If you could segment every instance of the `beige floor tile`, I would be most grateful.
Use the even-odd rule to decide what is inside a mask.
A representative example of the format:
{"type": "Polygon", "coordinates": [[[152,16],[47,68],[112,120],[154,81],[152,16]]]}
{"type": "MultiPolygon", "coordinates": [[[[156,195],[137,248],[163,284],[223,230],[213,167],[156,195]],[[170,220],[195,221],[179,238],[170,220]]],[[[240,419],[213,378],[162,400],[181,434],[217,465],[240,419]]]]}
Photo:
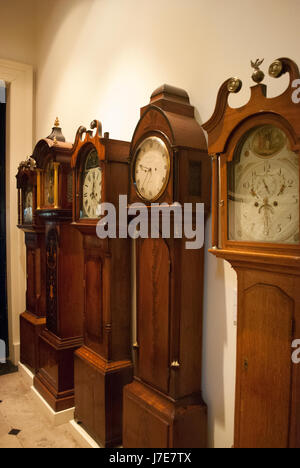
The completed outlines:
{"type": "Polygon", "coordinates": [[[14,448],[23,448],[17,436],[6,435],[2,437],[0,437],[0,448],[5,448],[9,449],[14,448]]]}
{"type": "Polygon", "coordinates": [[[0,405],[0,448],[80,448],[80,446],[75,440],[67,424],[57,427],[53,427],[45,416],[41,413],[38,405],[32,395],[30,389],[19,374],[17,373],[4,376],[0,376],[0,400],[4,401],[0,405]],[[12,428],[22,430],[17,436],[7,435],[12,428]]]}

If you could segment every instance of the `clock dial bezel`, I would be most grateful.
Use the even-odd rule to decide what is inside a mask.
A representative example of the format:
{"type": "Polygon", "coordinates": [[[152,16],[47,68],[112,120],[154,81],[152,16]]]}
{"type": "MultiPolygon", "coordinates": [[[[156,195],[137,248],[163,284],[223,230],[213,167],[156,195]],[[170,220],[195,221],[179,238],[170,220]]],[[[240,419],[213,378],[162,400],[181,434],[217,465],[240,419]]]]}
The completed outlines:
{"type": "Polygon", "coordinates": [[[299,161],[295,161],[296,154],[290,150],[288,138],[284,132],[277,127],[269,125],[263,125],[248,131],[241,139],[236,148],[232,162],[228,163],[228,223],[228,237],[231,241],[252,242],[281,243],[287,245],[299,245],[299,161]],[[284,226],[282,222],[287,208],[290,214],[290,223],[284,226]]]}
{"type": "Polygon", "coordinates": [[[82,217],[81,214],[83,203],[83,189],[85,169],[86,163],[89,156],[94,150],[97,154],[99,166],[102,175],[101,180],[101,203],[105,202],[105,166],[104,161],[100,159],[99,152],[94,144],[88,143],[81,148],[78,156],[77,163],[75,171],[75,182],[76,204],[74,208],[75,210],[75,217],[76,223],[79,223],[83,225],[93,225],[99,222],[100,217],[93,218],[91,217],[82,217]]]}
{"type": "Polygon", "coordinates": [[[151,203],[156,201],[160,199],[165,193],[167,189],[170,180],[171,172],[171,147],[166,137],[162,134],[158,132],[150,132],[152,133],[145,134],[138,140],[132,152],[133,156],[132,160],[131,171],[132,182],[134,186],[136,193],[141,200],[147,203],[151,203]],[[161,189],[158,194],[151,198],[148,198],[142,195],[142,194],[139,190],[136,180],[136,164],[140,149],[148,140],[152,140],[154,139],[159,140],[165,146],[167,154],[167,170],[164,183],[161,189]]]}
{"type": "MultiPolygon", "coordinates": [[[[229,240],[229,232],[228,211],[229,213],[228,198],[229,187],[228,180],[228,171],[229,173],[228,163],[232,161],[236,152],[242,146],[249,131],[253,130],[262,126],[271,125],[276,127],[283,131],[288,139],[290,150],[299,156],[300,151],[297,145],[297,140],[291,128],[285,120],[268,113],[267,114],[253,115],[248,119],[241,123],[232,133],[226,143],[226,147],[220,157],[220,219],[221,223],[220,228],[220,245],[224,249],[265,253],[277,252],[287,255],[299,254],[300,248],[300,244],[290,244],[275,242],[229,240]]],[[[300,229],[300,203],[299,205],[299,231],[300,229]]],[[[266,157],[266,162],[270,159],[266,157]]],[[[299,188],[299,196],[300,194],[300,186],[299,188]]]]}
{"type": "Polygon", "coordinates": [[[31,225],[33,224],[34,208],[34,187],[29,185],[23,189],[22,190],[22,223],[25,225],[31,225]],[[31,204],[31,208],[32,212],[31,215],[31,219],[30,221],[26,221],[25,216],[25,212],[28,194],[31,193],[32,202],[31,204]]]}
{"type": "Polygon", "coordinates": [[[90,216],[88,215],[84,206],[84,189],[85,183],[89,173],[95,173],[98,169],[101,175],[100,184],[100,203],[102,203],[102,196],[103,170],[101,166],[96,148],[91,148],[86,154],[83,159],[81,175],[80,194],[80,216],[79,214],[81,220],[99,220],[101,217],[101,215],[97,216],[90,216]],[[98,165],[96,165],[93,167],[87,168],[89,157],[90,159],[94,153],[96,157],[98,165]],[[86,216],[83,216],[85,212],[86,216]]]}

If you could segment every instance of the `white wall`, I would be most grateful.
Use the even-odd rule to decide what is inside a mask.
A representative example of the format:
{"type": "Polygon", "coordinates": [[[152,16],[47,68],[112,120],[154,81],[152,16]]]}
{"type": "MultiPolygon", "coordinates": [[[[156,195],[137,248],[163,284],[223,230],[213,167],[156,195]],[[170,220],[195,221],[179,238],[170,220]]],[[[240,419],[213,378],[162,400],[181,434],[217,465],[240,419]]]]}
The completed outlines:
{"type": "Polygon", "coordinates": [[[0,0],[0,58],[31,64],[35,64],[36,45],[35,36],[36,18],[35,5],[37,0],[0,0]]]}
{"type": "MultiPolygon", "coordinates": [[[[37,138],[47,136],[55,118],[59,115],[66,138],[72,141],[79,124],[88,125],[93,118],[101,119],[105,131],[110,131],[112,137],[130,140],[139,116],[139,108],[149,102],[151,92],[162,83],[168,83],[185,88],[197,109],[199,120],[203,122],[212,115],[219,85],[230,76],[238,76],[244,81],[244,88],[238,96],[232,96],[232,105],[240,105],[248,100],[251,71],[250,60],[265,57],[264,70],[275,57],[288,56],[300,63],[298,32],[300,13],[300,1],[294,0],[151,0],[38,0],[36,5],[38,17],[35,46],[37,55],[37,138]]],[[[209,407],[210,443],[216,447],[231,447],[233,440],[233,427],[236,331],[233,322],[234,291],[236,287],[235,274],[227,264],[207,254],[203,369],[204,373],[204,398],[209,407]]],[[[285,88],[286,79],[278,81],[266,79],[266,83],[271,83],[271,95],[285,88]]],[[[207,229],[207,245],[211,243],[207,229]]]]}
{"type": "Polygon", "coordinates": [[[8,89],[7,98],[7,137],[6,160],[6,189],[7,197],[6,201],[7,249],[7,284],[9,339],[9,352],[10,358],[16,365],[19,360],[20,345],[19,340],[19,314],[25,310],[25,282],[26,275],[24,235],[17,227],[17,200],[16,181],[15,177],[19,163],[32,151],[34,119],[33,112],[33,71],[32,66],[23,63],[34,64],[36,52],[35,33],[36,20],[35,13],[35,0],[0,0],[0,78],[6,81],[8,89]]]}

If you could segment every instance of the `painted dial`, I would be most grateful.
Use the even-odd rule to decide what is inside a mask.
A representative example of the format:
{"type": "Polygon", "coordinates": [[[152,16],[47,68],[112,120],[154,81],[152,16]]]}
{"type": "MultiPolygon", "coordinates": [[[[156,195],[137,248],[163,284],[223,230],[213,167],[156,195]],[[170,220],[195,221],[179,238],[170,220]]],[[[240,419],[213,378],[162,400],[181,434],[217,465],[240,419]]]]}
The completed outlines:
{"type": "Polygon", "coordinates": [[[234,160],[229,166],[229,197],[228,201],[229,217],[229,239],[237,241],[269,242],[285,244],[299,244],[299,156],[290,150],[287,137],[281,130],[273,126],[267,125],[250,132],[241,148],[240,152],[234,156],[234,160]]]}
{"type": "Polygon", "coordinates": [[[101,213],[102,191],[102,169],[100,168],[98,155],[96,150],[92,150],[88,155],[85,162],[84,169],[82,177],[82,192],[81,197],[82,199],[80,217],[83,218],[89,218],[94,219],[99,218],[101,213]]]}
{"type": "Polygon", "coordinates": [[[45,171],[44,195],[45,204],[48,205],[53,205],[54,201],[54,167],[53,162],[54,161],[50,160],[47,165],[45,171]]]}
{"type": "Polygon", "coordinates": [[[24,193],[23,212],[23,219],[25,224],[31,224],[33,219],[33,193],[32,188],[28,188],[24,193]]]}
{"type": "Polygon", "coordinates": [[[141,143],[136,152],[134,170],[134,178],[136,186],[136,189],[140,197],[149,201],[153,201],[159,198],[166,188],[169,179],[170,167],[170,156],[166,145],[161,138],[153,136],[147,138],[141,143]]]}

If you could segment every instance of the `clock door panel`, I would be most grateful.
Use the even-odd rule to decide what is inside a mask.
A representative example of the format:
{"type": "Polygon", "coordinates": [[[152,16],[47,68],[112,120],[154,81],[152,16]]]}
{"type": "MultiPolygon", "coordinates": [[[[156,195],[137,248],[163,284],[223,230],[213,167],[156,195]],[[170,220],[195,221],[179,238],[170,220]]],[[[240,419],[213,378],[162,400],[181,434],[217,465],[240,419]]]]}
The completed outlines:
{"type": "Polygon", "coordinates": [[[244,291],[240,307],[240,331],[238,339],[239,352],[238,361],[238,366],[237,399],[236,416],[240,419],[236,436],[238,439],[235,445],[241,448],[283,448],[288,446],[288,434],[290,407],[291,358],[292,326],[294,303],[279,287],[265,284],[257,284],[244,291]]]}
{"type": "Polygon", "coordinates": [[[35,270],[35,251],[31,249],[27,249],[27,310],[33,313],[35,313],[36,294],[35,287],[35,281],[36,275],[35,270]]]}
{"type": "Polygon", "coordinates": [[[100,257],[95,257],[89,256],[86,258],[85,269],[85,334],[86,344],[95,351],[99,350],[99,346],[102,342],[103,331],[102,320],[103,315],[102,312],[102,262],[100,257]]]}
{"type": "Polygon", "coordinates": [[[140,378],[165,392],[169,392],[169,360],[170,290],[170,257],[168,248],[163,239],[145,239],[141,246],[139,258],[139,283],[143,282],[144,287],[140,289],[138,300],[138,332],[140,347],[139,360],[140,374],[140,378]]]}

